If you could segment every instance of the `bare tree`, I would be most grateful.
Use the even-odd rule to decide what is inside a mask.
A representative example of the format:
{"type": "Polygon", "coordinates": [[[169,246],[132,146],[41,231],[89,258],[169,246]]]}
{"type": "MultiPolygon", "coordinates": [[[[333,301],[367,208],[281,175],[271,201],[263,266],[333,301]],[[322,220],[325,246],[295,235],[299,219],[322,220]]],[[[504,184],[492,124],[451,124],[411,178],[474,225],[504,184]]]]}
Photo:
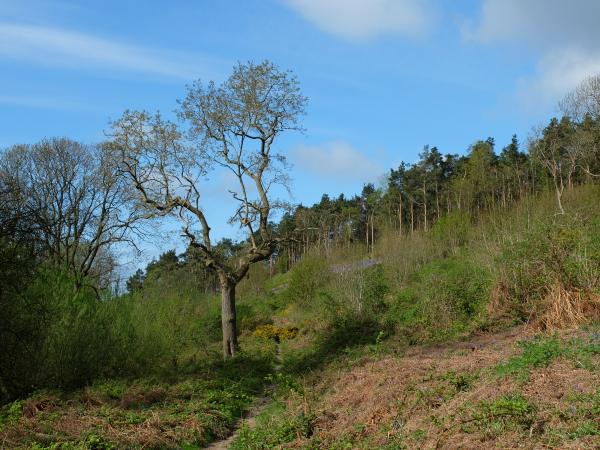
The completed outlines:
{"type": "Polygon", "coordinates": [[[579,165],[588,177],[599,177],[600,173],[592,169],[597,169],[597,163],[600,150],[600,137],[598,129],[598,124],[600,121],[600,74],[587,77],[582,81],[559,102],[559,108],[562,113],[578,124],[573,141],[573,145],[577,147],[577,152],[580,157],[579,165]]]}
{"type": "Polygon", "coordinates": [[[298,81],[291,73],[278,70],[272,63],[266,61],[260,64],[238,64],[229,78],[218,87],[212,82],[207,85],[197,82],[188,88],[187,96],[180,103],[179,115],[189,126],[187,141],[174,123],[162,120],[159,114],[152,116],[144,112],[126,112],[113,126],[113,145],[122,162],[122,167],[139,193],[141,202],[160,215],[175,215],[181,222],[184,235],[192,246],[199,250],[206,266],[218,274],[222,301],[223,354],[225,358],[233,356],[237,350],[235,290],[237,285],[247,273],[251,264],[268,259],[275,250],[278,242],[269,225],[270,213],[282,204],[274,199],[273,186],[287,183],[287,168],[284,156],[274,152],[273,145],[277,137],[285,131],[300,130],[299,117],[303,115],[307,99],[300,92],[298,81]],[[216,252],[210,234],[211,229],[201,203],[201,185],[208,172],[215,168],[221,168],[233,175],[238,187],[230,190],[233,208],[231,221],[247,231],[248,241],[243,251],[233,257],[224,257],[216,252]]]}
{"type": "Polygon", "coordinates": [[[568,116],[575,121],[582,121],[588,115],[595,119],[600,118],[600,74],[587,77],[582,81],[559,102],[559,109],[563,114],[568,116]]]}
{"type": "Polygon", "coordinates": [[[556,194],[557,204],[560,214],[566,213],[562,203],[562,199],[565,189],[572,187],[572,180],[575,173],[581,160],[581,146],[577,145],[574,140],[574,125],[566,115],[559,121],[556,119],[552,119],[547,127],[542,130],[534,130],[529,142],[529,151],[533,159],[539,162],[546,170],[552,178],[556,194]]]}
{"type": "Polygon", "coordinates": [[[133,198],[131,190],[107,152],[105,146],[87,146],[66,138],[45,140],[33,145],[16,145],[6,151],[0,159],[0,175],[8,197],[29,218],[31,231],[36,237],[41,254],[67,269],[75,276],[78,287],[93,277],[94,282],[91,286],[96,289],[107,282],[108,273],[112,268],[110,249],[112,245],[121,242],[133,242],[132,235],[138,231],[141,215],[131,206],[133,198]]]}

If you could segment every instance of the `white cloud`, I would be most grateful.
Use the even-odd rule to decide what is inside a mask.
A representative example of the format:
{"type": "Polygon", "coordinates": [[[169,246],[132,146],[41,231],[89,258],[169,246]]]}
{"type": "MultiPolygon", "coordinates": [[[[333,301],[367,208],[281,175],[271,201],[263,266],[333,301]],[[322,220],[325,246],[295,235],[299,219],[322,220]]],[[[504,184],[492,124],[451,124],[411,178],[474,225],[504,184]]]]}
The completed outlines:
{"type": "Polygon", "coordinates": [[[572,0],[568,1],[560,0],[483,0],[480,17],[476,23],[464,29],[465,37],[483,42],[502,41],[512,41],[525,42],[529,45],[541,48],[555,47],[562,44],[575,45],[588,48],[597,46],[600,38],[600,27],[596,26],[600,14],[600,3],[596,0],[572,0]]]}
{"type": "Polygon", "coordinates": [[[75,31],[48,27],[0,23],[0,55],[32,63],[71,68],[91,68],[103,70],[113,70],[132,71],[168,77],[191,79],[199,76],[197,63],[192,63],[189,57],[177,58],[139,47],[75,31]]]}
{"type": "Polygon", "coordinates": [[[353,181],[366,182],[374,180],[385,171],[380,164],[370,159],[365,155],[355,149],[348,143],[341,141],[334,141],[318,146],[300,146],[295,149],[292,156],[294,163],[303,169],[313,174],[333,179],[344,181],[353,181]]]}
{"type": "Polygon", "coordinates": [[[428,2],[417,0],[282,0],[323,31],[350,40],[366,40],[389,34],[400,34],[411,37],[419,37],[426,33],[433,20],[433,13],[427,6],[428,2]]]}
{"type": "Polygon", "coordinates": [[[504,43],[512,43],[530,50],[537,58],[534,75],[520,79],[517,95],[522,104],[532,110],[545,110],[556,102],[585,78],[600,71],[600,28],[597,24],[600,13],[600,2],[596,0],[572,0],[568,2],[561,0],[483,0],[480,16],[477,21],[463,28],[463,35],[468,40],[485,44],[504,43]]]}
{"type": "Polygon", "coordinates": [[[517,93],[524,106],[533,111],[545,108],[555,104],[568,92],[574,88],[583,80],[590,75],[600,73],[600,52],[585,51],[580,49],[573,48],[569,49],[561,49],[544,55],[538,63],[535,76],[521,80],[521,84],[517,93]]]}

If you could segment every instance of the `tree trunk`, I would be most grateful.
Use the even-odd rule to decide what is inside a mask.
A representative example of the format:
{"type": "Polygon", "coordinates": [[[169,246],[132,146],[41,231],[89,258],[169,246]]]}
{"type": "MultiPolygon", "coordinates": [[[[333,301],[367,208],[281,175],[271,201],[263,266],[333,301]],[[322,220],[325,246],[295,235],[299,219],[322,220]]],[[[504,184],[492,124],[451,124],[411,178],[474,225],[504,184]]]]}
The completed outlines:
{"type": "Polygon", "coordinates": [[[555,176],[555,189],[558,206],[560,213],[561,214],[565,214],[565,211],[562,204],[562,197],[564,190],[564,185],[562,181],[562,179],[560,179],[560,185],[557,181],[555,176]]]}
{"type": "Polygon", "coordinates": [[[439,220],[441,215],[440,209],[439,192],[438,188],[438,184],[437,180],[435,185],[436,197],[436,203],[437,215],[436,220],[439,220]]]}
{"type": "Polygon", "coordinates": [[[371,257],[373,257],[374,247],[374,212],[371,217],[371,257]]]}
{"type": "Polygon", "coordinates": [[[403,231],[402,226],[403,219],[402,214],[402,193],[400,193],[399,200],[399,211],[398,209],[399,217],[399,232],[401,236],[403,231]]]}
{"type": "Polygon", "coordinates": [[[234,356],[237,351],[238,347],[237,337],[236,318],[235,291],[236,285],[234,281],[221,278],[221,313],[223,340],[223,357],[226,359],[234,356]]]}
{"type": "Polygon", "coordinates": [[[424,182],[423,185],[423,189],[422,187],[423,195],[423,200],[424,210],[423,214],[424,222],[424,231],[427,231],[428,226],[427,223],[427,206],[426,187],[424,182]]]}

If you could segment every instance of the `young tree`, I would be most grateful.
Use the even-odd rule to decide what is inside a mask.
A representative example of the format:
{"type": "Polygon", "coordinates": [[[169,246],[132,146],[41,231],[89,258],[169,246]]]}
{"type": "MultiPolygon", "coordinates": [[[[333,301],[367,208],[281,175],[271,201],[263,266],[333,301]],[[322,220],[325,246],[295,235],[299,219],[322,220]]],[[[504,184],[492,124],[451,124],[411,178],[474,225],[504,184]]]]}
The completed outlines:
{"type": "Polygon", "coordinates": [[[273,145],[282,132],[302,130],[298,120],[304,113],[307,100],[301,93],[297,79],[289,72],[281,71],[269,61],[258,64],[238,64],[231,75],[222,85],[195,83],[190,87],[184,100],[180,102],[179,116],[189,125],[190,144],[186,143],[176,125],[163,120],[159,115],[151,116],[144,112],[126,112],[113,126],[113,147],[120,157],[122,167],[139,193],[141,202],[161,215],[175,215],[181,221],[183,232],[192,247],[198,249],[207,268],[216,272],[219,278],[222,303],[223,354],[226,359],[237,352],[237,336],[235,294],[236,286],[247,273],[251,264],[268,259],[277,247],[278,240],[268,222],[273,209],[283,204],[274,199],[272,189],[275,184],[285,184],[288,180],[285,156],[274,152],[273,145]],[[237,188],[229,190],[232,198],[233,212],[231,220],[247,231],[248,241],[244,249],[232,256],[216,251],[210,235],[211,229],[201,204],[201,184],[210,169],[217,167],[228,171],[236,180],[237,188]]]}
{"type": "Polygon", "coordinates": [[[556,118],[552,119],[547,127],[540,131],[535,131],[536,134],[530,139],[529,150],[532,158],[545,168],[552,179],[556,196],[557,204],[560,214],[566,213],[562,203],[562,199],[565,189],[572,187],[572,180],[580,161],[581,155],[580,147],[573,144],[574,127],[572,122],[568,116],[564,116],[559,122],[556,118]]]}

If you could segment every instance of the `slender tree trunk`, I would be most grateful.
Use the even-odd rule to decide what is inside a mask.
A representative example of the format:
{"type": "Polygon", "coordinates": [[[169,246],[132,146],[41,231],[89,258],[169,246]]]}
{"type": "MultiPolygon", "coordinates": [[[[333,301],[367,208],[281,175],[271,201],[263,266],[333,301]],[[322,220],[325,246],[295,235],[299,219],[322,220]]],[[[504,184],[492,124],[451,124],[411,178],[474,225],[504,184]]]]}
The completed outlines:
{"type": "Polygon", "coordinates": [[[437,215],[436,220],[439,220],[441,214],[440,209],[439,192],[438,188],[438,184],[437,180],[435,185],[436,195],[436,203],[437,215]]]}
{"type": "Polygon", "coordinates": [[[371,256],[373,256],[374,248],[374,214],[372,214],[371,219],[371,256]]]}
{"type": "Polygon", "coordinates": [[[399,200],[399,208],[398,212],[399,214],[399,230],[400,236],[402,233],[402,225],[403,220],[402,213],[402,193],[400,193],[399,200]]]}
{"type": "Polygon", "coordinates": [[[424,219],[424,231],[427,231],[428,226],[427,223],[427,206],[426,187],[424,182],[423,185],[423,189],[422,187],[423,195],[423,199],[424,211],[423,215],[424,219]]]}
{"type": "Polygon", "coordinates": [[[226,359],[234,356],[238,349],[237,335],[236,318],[235,291],[236,286],[235,282],[227,277],[221,277],[220,283],[221,285],[221,313],[223,340],[223,357],[226,359]]]}
{"type": "Polygon", "coordinates": [[[555,183],[555,189],[557,200],[558,206],[560,213],[561,214],[565,214],[565,211],[562,204],[562,197],[564,190],[564,185],[561,177],[558,181],[555,175],[554,179],[555,183]]]}
{"type": "Polygon", "coordinates": [[[411,200],[410,206],[411,220],[411,233],[415,232],[414,231],[414,205],[412,199],[411,200]]]}

